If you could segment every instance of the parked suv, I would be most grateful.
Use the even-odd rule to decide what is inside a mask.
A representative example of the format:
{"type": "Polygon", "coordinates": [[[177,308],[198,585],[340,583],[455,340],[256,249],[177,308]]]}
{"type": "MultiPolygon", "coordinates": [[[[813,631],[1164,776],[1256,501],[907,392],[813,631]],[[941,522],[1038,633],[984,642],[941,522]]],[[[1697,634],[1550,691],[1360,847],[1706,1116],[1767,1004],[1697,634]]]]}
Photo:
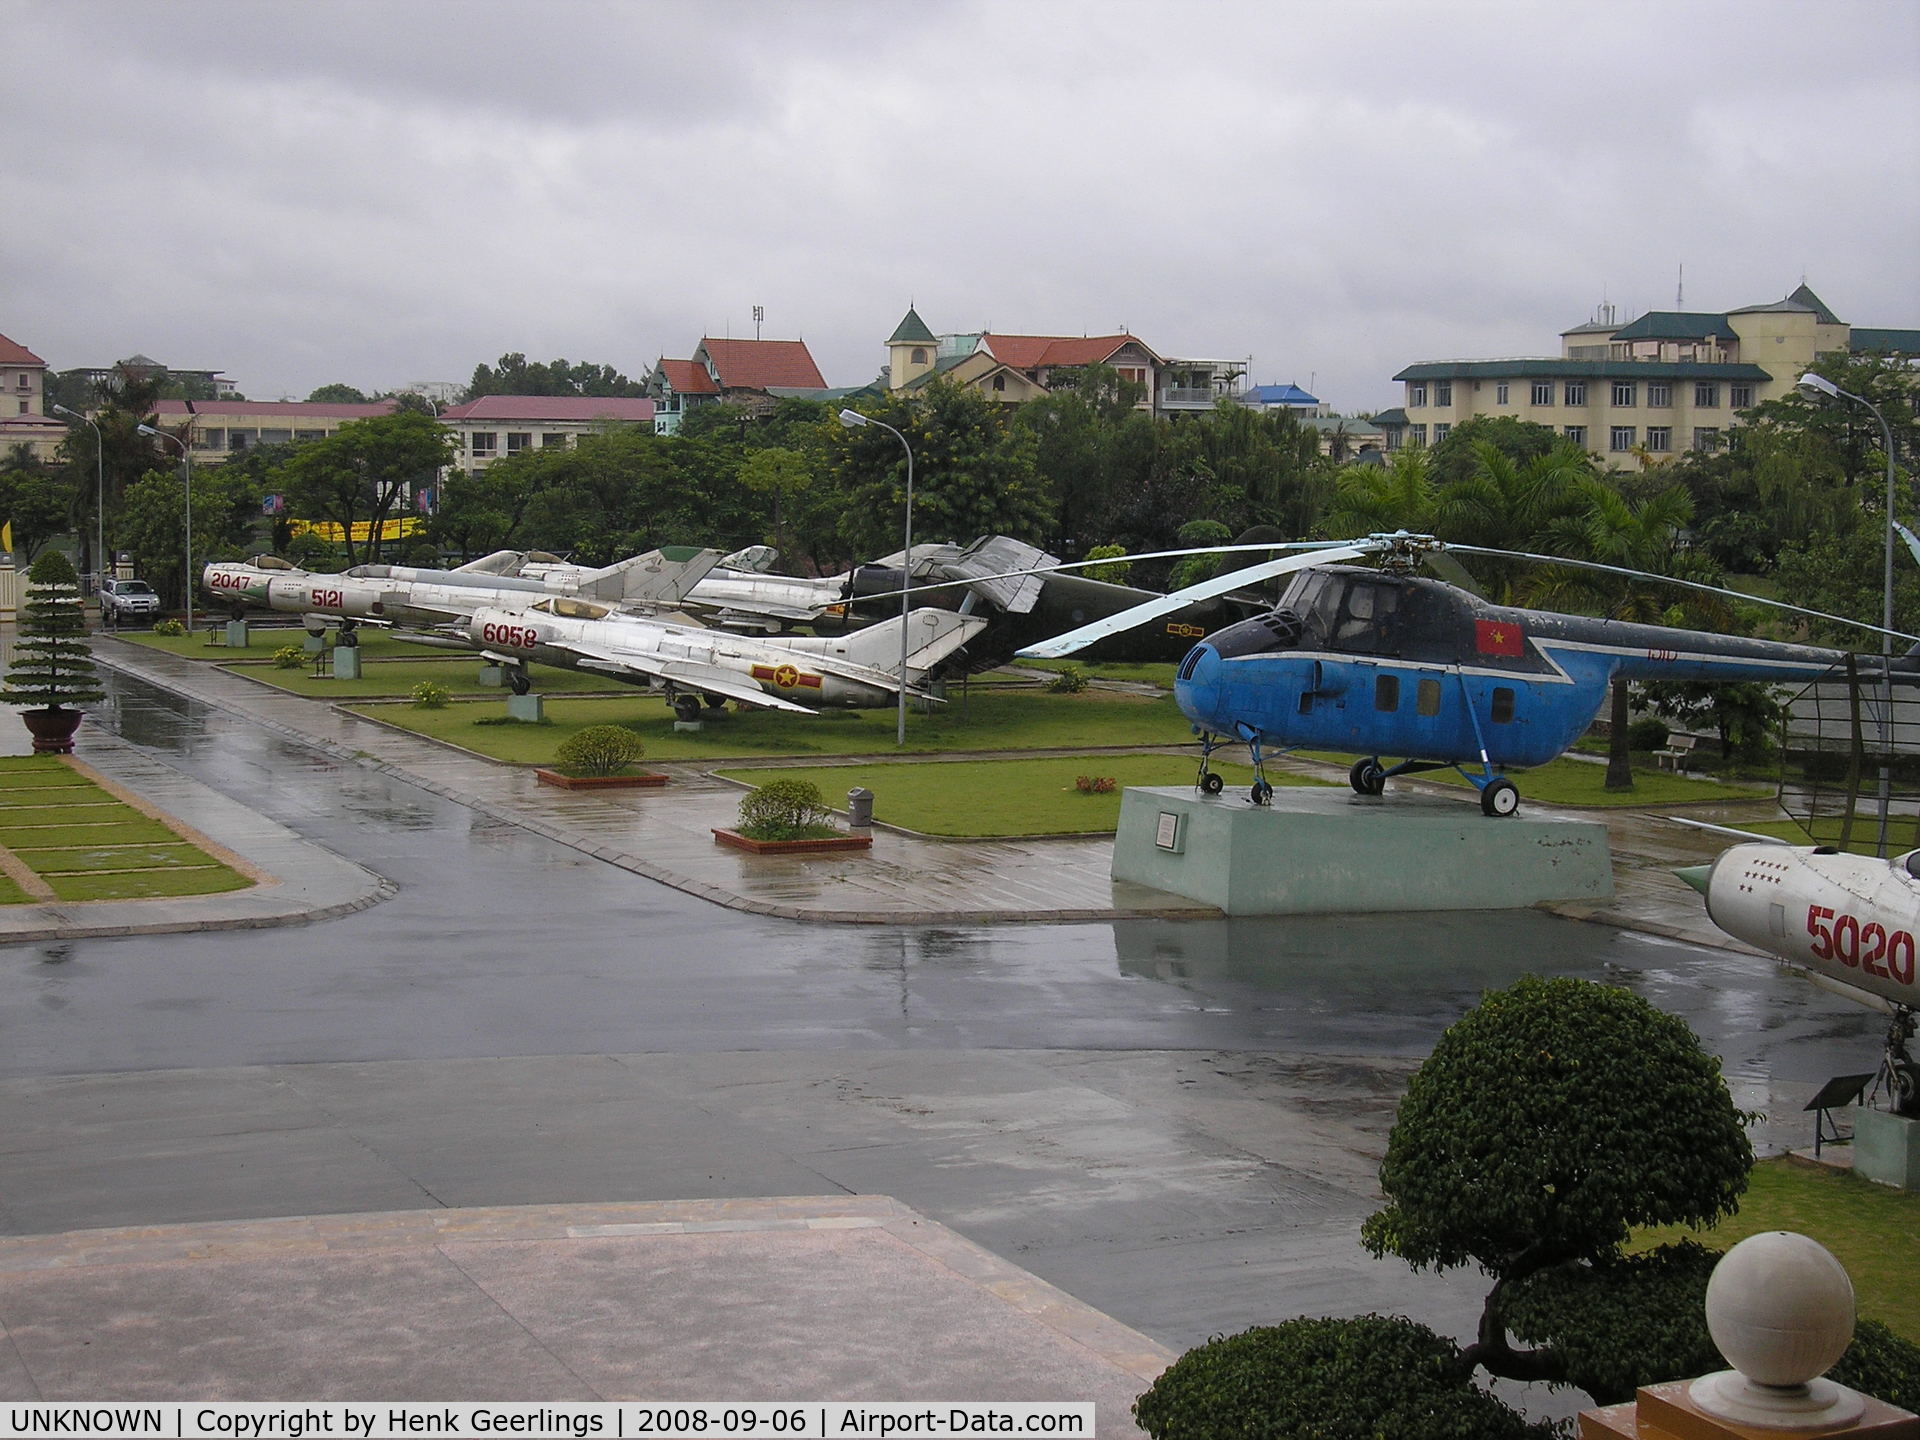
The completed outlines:
{"type": "Polygon", "coordinates": [[[99,602],[103,621],[113,625],[136,621],[153,622],[160,609],[159,596],[145,580],[104,578],[100,584],[99,602]]]}

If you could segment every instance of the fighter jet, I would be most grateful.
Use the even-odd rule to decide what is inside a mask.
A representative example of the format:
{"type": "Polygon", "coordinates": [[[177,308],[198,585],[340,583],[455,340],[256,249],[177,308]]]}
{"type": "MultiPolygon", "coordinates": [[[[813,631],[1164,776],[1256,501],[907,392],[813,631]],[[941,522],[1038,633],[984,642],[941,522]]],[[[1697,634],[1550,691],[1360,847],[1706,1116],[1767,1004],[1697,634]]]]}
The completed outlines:
{"type": "Polygon", "coordinates": [[[239,610],[249,605],[308,616],[310,630],[322,628],[328,619],[339,620],[344,638],[360,621],[426,629],[464,620],[484,607],[523,604],[546,595],[565,594],[631,610],[657,610],[674,607],[720,558],[718,551],[679,549],[671,556],[658,549],[602,569],[587,570],[561,566],[537,577],[503,573],[524,563],[516,552],[499,552],[451,572],[380,564],[362,565],[340,574],[312,574],[271,556],[208,565],[202,575],[205,589],[239,610]]]}
{"type": "Polygon", "coordinates": [[[920,610],[843,636],[763,639],[623,613],[613,607],[572,596],[552,596],[522,608],[485,608],[440,635],[506,667],[511,689],[527,692],[527,662],[602,673],[662,694],[684,718],[729,699],[809,715],[823,708],[877,708],[894,705],[904,682],[909,694],[937,700],[924,688],[934,670],[988,624],[985,618],[938,610],[920,610]],[[901,625],[907,626],[903,675],[901,625]]]}

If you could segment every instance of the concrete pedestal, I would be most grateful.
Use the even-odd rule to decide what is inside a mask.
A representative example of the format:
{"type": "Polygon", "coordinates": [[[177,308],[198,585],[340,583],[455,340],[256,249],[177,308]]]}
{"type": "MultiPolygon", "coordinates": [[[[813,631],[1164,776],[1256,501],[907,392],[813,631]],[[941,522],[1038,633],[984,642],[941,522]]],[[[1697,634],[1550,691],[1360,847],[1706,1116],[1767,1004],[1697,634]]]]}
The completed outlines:
{"type": "Polygon", "coordinates": [[[1868,1179],[1908,1191],[1920,1191],[1920,1119],[1862,1107],[1854,1111],[1854,1172],[1868,1179]]]}
{"type": "Polygon", "coordinates": [[[1488,818],[1468,804],[1404,793],[1368,798],[1328,788],[1283,788],[1266,808],[1254,806],[1242,795],[1202,796],[1190,788],[1130,788],[1125,792],[1112,863],[1112,876],[1214,905],[1230,915],[1522,908],[1542,901],[1607,899],[1613,892],[1606,828],[1600,822],[1526,816],[1488,818]]]}
{"type": "Polygon", "coordinates": [[[479,667],[477,682],[483,688],[500,688],[506,685],[505,667],[497,664],[484,664],[479,667]]]}
{"type": "Polygon", "coordinates": [[[531,723],[540,723],[544,718],[544,709],[543,696],[537,693],[530,693],[524,695],[512,694],[507,697],[507,714],[511,719],[531,723]]]}
{"type": "Polygon", "coordinates": [[[317,634],[310,632],[303,632],[303,649],[305,654],[309,656],[315,656],[321,653],[325,648],[325,633],[317,634]]]}
{"type": "Polygon", "coordinates": [[[249,625],[245,620],[228,620],[225,625],[225,644],[230,648],[247,648],[249,644],[249,625]]]}
{"type": "Polygon", "coordinates": [[[360,652],[357,646],[342,646],[336,645],[333,651],[332,670],[333,677],[337,679],[360,679],[362,674],[360,652]]]}

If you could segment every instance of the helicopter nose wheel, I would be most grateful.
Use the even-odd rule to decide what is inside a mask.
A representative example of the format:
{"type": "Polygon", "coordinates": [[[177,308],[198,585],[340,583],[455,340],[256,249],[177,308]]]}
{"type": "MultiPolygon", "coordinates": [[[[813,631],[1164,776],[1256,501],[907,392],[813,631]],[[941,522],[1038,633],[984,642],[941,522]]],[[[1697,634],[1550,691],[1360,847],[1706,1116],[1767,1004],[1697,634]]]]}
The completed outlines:
{"type": "Polygon", "coordinates": [[[1517,787],[1509,780],[1500,777],[1487,784],[1480,795],[1483,812],[1489,817],[1503,817],[1513,815],[1518,809],[1520,797],[1517,787]]]}
{"type": "Polygon", "coordinates": [[[1349,772],[1350,786],[1356,793],[1365,796],[1379,796],[1383,794],[1386,781],[1386,772],[1376,758],[1370,757],[1356,762],[1349,772]]]}

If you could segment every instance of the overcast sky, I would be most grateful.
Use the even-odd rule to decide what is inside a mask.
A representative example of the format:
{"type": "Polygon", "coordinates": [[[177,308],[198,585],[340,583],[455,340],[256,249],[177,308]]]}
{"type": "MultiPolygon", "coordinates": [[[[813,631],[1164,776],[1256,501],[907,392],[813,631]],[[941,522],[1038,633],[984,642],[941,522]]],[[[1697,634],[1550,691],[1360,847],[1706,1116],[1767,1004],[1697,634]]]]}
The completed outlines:
{"type": "Polygon", "coordinates": [[[297,397],[336,379],[372,392],[419,380],[459,381],[506,351],[607,363],[638,379],[660,355],[687,357],[703,335],[753,336],[805,338],[830,385],[868,381],[910,301],[934,330],[1095,335],[1128,328],[1165,356],[1251,357],[1256,382],[1297,381],[1345,411],[1399,403],[1392,373],[1415,360],[1556,353],[1558,332],[1611,300],[1622,317],[1674,306],[1683,266],[1685,309],[1716,311],[1780,299],[1804,279],[1852,324],[1920,328],[1920,4],[1913,0],[1609,0],[1605,3],[1376,0],[873,0],[0,0],[0,330],[60,369],[145,353],[179,368],[220,368],[252,398],[297,397]]]}

